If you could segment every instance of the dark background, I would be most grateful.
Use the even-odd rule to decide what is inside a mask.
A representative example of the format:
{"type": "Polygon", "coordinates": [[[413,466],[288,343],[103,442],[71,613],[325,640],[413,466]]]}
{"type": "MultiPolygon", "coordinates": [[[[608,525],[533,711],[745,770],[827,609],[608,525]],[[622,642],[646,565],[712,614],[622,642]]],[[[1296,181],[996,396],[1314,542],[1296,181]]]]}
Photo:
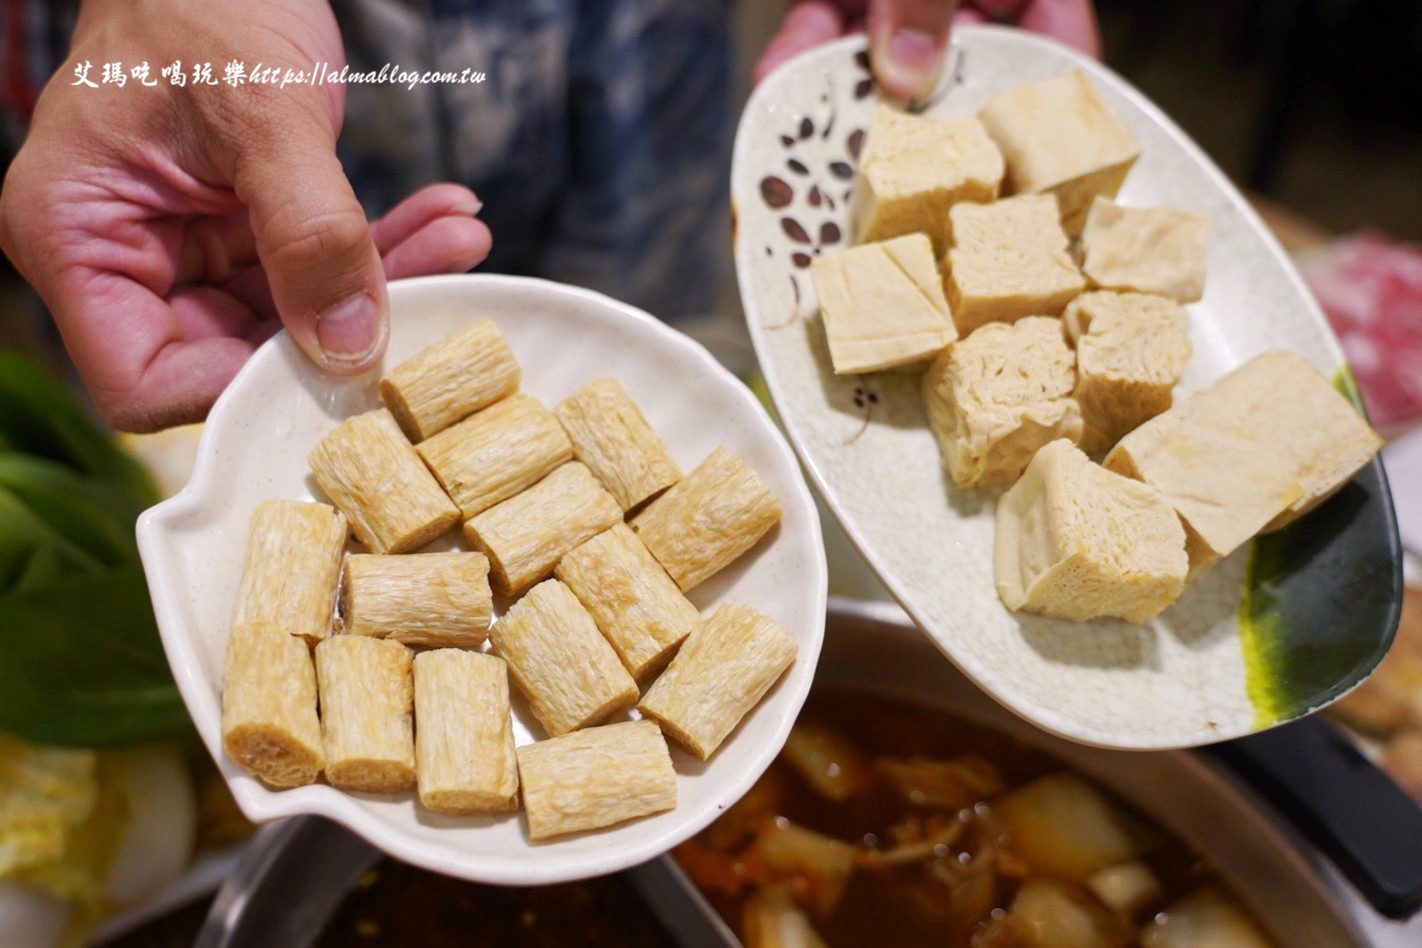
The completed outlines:
{"type": "Polygon", "coordinates": [[[1195,138],[1233,180],[1251,192],[1268,196],[1333,233],[1373,226],[1399,239],[1422,240],[1422,4],[1412,0],[1097,0],[1106,63],[1129,79],[1195,138]]]}

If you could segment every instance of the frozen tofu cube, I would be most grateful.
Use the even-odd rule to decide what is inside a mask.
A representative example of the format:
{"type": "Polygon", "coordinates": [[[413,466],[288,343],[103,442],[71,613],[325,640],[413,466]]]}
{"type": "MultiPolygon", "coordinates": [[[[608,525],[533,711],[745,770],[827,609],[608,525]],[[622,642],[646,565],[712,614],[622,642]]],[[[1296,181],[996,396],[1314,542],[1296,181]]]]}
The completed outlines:
{"type": "Polygon", "coordinates": [[[1306,360],[1294,353],[1275,349],[1256,357],[1122,439],[1104,461],[1108,467],[1160,487],[1186,524],[1193,571],[1227,555],[1259,532],[1279,528],[1316,506],[1347,482],[1380,448],[1382,441],[1346,399],[1306,360]]]}
{"type": "Polygon", "coordinates": [[[911,234],[888,241],[856,247],[816,259],[812,270],[835,374],[855,374],[927,361],[955,340],[958,334],[945,298],[929,239],[921,234],[911,234]]]}
{"type": "Polygon", "coordinates": [[[1018,482],[999,499],[996,518],[994,565],[997,590],[1007,608],[1078,621],[1107,616],[1143,623],[1174,602],[1183,591],[1188,568],[1184,529],[1170,504],[1158,489],[1100,467],[1068,440],[1060,439],[1039,450],[1018,482]]]}
{"type": "Polygon", "coordinates": [[[1082,413],[1071,394],[1075,385],[1075,357],[1064,336],[1061,320],[1050,317],[1029,317],[1012,324],[992,323],[939,355],[923,377],[922,390],[929,421],[940,448],[946,469],[960,488],[1012,483],[1019,477],[1038,448],[1062,436],[1076,442],[1082,433],[1082,413]]]}
{"type": "Polygon", "coordinates": [[[1192,351],[1187,332],[1187,315],[1183,307],[1169,299],[1145,294],[1098,291],[1080,296],[1067,307],[1063,319],[1068,338],[1076,349],[1077,381],[1074,394],[1081,408],[1084,429],[1080,446],[1091,455],[1107,451],[1124,435],[1172,406],[1172,389],[1178,382],[1192,351]]]}
{"type": "Polygon", "coordinates": [[[1176,417],[1174,408],[1123,437],[1102,462],[1110,469],[1160,488],[1185,524],[1192,577],[1253,537],[1272,519],[1301,496],[1303,490],[1287,463],[1252,439],[1221,425],[1216,409],[1227,407],[1215,400],[1207,412],[1190,399],[1176,408],[1191,407],[1176,417]]]}
{"type": "Polygon", "coordinates": [[[1221,407],[1232,406],[1237,417],[1236,424],[1246,429],[1251,437],[1285,460],[1301,486],[1301,496],[1263,527],[1265,532],[1280,528],[1310,510],[1337,491],[1380,450],[1383,440],[1343,395],[1336,390],[1322,374],[1298,354],[1283,349],[1263,353],[1220,380],[1213,387],[1221,407]]]}
{"type": "Polygon", "coordinates": [[[1092,203],[1081,238],[1083,258],[1082,271],[1094,286],[1156,294],[1183,303],[1199,301],[1203,293],[1205,274],[1205,237],[1209,216],[1170,208],[1131,208],[1119,206],[1107,198],[1097,197],[1092,203]]]}
{"type": "Polygon", "coordinates": [[[990,321],[1010,322],[1029,315],[1060,316],[1066,304],[1085,288],[1084,280],[1066,251],[1068,241],[1058,221],[1056,200],[1050,195],[1027,195],[987,204],[957,204],[949,212],[952,245],[946,260],[945,289],[958,331],[962,337],[990,321]]]}
{"type": "Polygon", "coordinates": [[[1079,234],[1095,196],[1114,197],[1141,148],[1126,125],[1104,102],[1080,70],[1000,94],[979,111],[979,118],[1006,160],[1006,183],[1011,193],[1055,193],[1059,199],[1063,225],[1071,235],[1079,234]]]}
{"type": "Polygon", "coordinates": [[[916,232],[930,236],[937,257],[944,252],[948,209],[958,201],[987,202],[996,199],[1004,172],[1003,157],[976,116],[943,122],[911,115],[883,104],[877,110],[867,136],[855,188],[853,216],[858,243],[888,239],[916,232]]]}
{"type": "Polygon", "coordinates": [[[1260,387],[1270,381],[1257,374],[1251,361],[1122,438],[1103,461],[1108,468],[1159,487],[1187,526],[1192,571],[1232,552],[1304,497],[1304,489],[1289,459],[1276,448],[1274,437],[1260,428],[1266,419],[1256,417],[1261,401],[1267,402],[1271,395],[1260,387]]]}

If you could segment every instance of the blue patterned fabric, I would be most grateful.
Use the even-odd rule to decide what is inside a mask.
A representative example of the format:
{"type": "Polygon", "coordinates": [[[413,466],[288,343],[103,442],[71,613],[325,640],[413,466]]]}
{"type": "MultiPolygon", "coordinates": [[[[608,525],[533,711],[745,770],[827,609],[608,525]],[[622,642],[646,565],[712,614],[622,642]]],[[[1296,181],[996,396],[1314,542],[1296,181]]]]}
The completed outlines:
{"type": "MultiPolygon", "coordinates": [[[[731,0],[333,0],[351,70],[366,71],[391,63],[408,70],[481,71],[488,77],[483,83],[430,85],[348,85],[346,119],[338,151],[367,212],[376,216],[423,184],[446,179],[468,184],[481,196],[495,249],[481,270],[537,275],[597,289],[669,319],[709,311],[729,261],[728,167],[733,115],[731,0]]],[[[63,28],[48,2],[5,0],[25,9],[27,59],[19,71],[36,78],[73,65],[63,60],[63,28]]],[[[14,108],[6,108],[7,131],[18,127],[14,108]]],[[[17,64],[6,62],[0,76],[9,75],[17,64]]]]}
{"type": "Polygon", "coordinates": [[[0,4],[0,155],[7,164],[22,139],[34,100],[54,69],[60,66],[77,8],[77,1],[37,2],[33,0],[3,0],[0,4]]]}

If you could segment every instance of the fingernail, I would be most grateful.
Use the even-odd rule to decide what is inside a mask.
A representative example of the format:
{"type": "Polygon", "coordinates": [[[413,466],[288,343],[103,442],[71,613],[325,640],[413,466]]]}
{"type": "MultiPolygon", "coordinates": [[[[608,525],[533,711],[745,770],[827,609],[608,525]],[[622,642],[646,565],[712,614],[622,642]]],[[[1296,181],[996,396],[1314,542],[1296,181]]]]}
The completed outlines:
{"type": "Polygon", "coordinates": [[[380,342],[381,322],[374,300],[366,292],[358,292],[327,309],[318,316],[315,329],[318,343],[327,359],[335,363],[357,364],[368,358],[380,342]]]}
{"type": "Polygon", "coordinates": [[[453,207],[455,211],[466,214],[470,216],[475,216],[482,210],[483,204],[479,199],[471,197],[470,199],[458,201],[453,207]]]}
{"type": "Polygon", "coordinates": [[[937,40],[933,34],[917,29],[901,28],[891,36],[887,48],[887,55],[879,66],[885,77],[912,91],[915,96],[928,92],[937,70],[939,57],[937,40]]]}

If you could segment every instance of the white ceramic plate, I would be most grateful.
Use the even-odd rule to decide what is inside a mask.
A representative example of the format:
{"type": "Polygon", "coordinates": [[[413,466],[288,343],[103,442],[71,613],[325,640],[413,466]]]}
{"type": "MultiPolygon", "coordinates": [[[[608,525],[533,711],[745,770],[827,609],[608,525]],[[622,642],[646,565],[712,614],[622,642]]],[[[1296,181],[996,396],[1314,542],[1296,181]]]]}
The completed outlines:
{"type": "MultiPolygon", "coordinates": [[[[249,511],[261,498],[315,498],[305,458],[320,437],[349,415],[379,406],[374,387],[381,369],[353,379],[336,379],[315,371],[284,332],[260,349],[217,403],[204,430],[194,475],[184,491],[140,517],[138,539],[167,655],[188,709],[244,812],[258,823],[303,812],[324,815],[346,825],[395,857],[442,873],[502,884],[543,884],[610,872],[649,859],[698,831],[747,790],[779,750],[808,689],[823,637],[826,571],[816,512],[792,451],[749,391],[696,344],[646,314],[592,292],[529,279],[493,276],[445,276],[391,284],[392,334],[385,365],[392,366],[475,319],[493,319],[523,366],[523,389],[551,405],[597,377],[613,376],[623,384],[686,471],[721,443],[738,453],[763,477],[785,507],[782,523],[735,565],[693,591],[692,600],[704,611],[727,599],[746,602],[785,625],[800,646],[796,663],[706,765],[674,748],[679,803],[675,810],[608,829],[530,845],[520,815],[460,818],[430,813],[417,806],[413,791],[394,795],[346,794],[323,784],[273,792],[239,770],[222,754],[220,728],[221,667],[245,544],[249,511]]],[[[515,736],[520,745],[542,732],[516,701],[515,736]]]]}
{"type": "MultiPolygon", "coordinates": [[[[877,99],[860,36],[817,49],[785,65],[757,88],[741,119],[733,158],[732,193],[737,222],[736,264],[746,318],[771,393],[795,446],[834,513],[880,578],[921,627],[969,677],[1006,705],[1045,729],[1087,744],[1142,749],[1197,745],[1236,736],[1307,713],[1351,688],[1378,663],[1395,629],[1400,574],[1386,487],[1376,461],[1340,501],[1304,519],[1251,568],[1248,548],[1228,559],[1150,626],[1107,621],[1079,624],[1008,612],[997,598],[992,577],[993,509],[1000,490],[961,491],[945,476],[920,403],[916,377],[898,373],[836,377],[830,367],[809,266],[814,256],[846,246],[855,161],[877,99]],[[1254,590],[1245,637],[1238,619],[1245,591],[1254,590]],[[1331,558],[1318,555],[1309,545],[1326,546],[1331,558]]],[[[1168,205],[1210,214],[1205,299],[1189,308],[1194,353],[1178,391],[1194,391],[1261,350],[1283,346],[1297,351],[1331,376],[1343,365],[1341,351],[1289,261],[1239,194],[1189,139],[1141,95],[1101,65],[1046,39],[1003,27],[956,28],[954,73],[925,111],[931,118],[969,115],[997,93],[1080,68],[1137,136],[1144,150],[1118,197],[1125,205],[1168,205]]]]}

